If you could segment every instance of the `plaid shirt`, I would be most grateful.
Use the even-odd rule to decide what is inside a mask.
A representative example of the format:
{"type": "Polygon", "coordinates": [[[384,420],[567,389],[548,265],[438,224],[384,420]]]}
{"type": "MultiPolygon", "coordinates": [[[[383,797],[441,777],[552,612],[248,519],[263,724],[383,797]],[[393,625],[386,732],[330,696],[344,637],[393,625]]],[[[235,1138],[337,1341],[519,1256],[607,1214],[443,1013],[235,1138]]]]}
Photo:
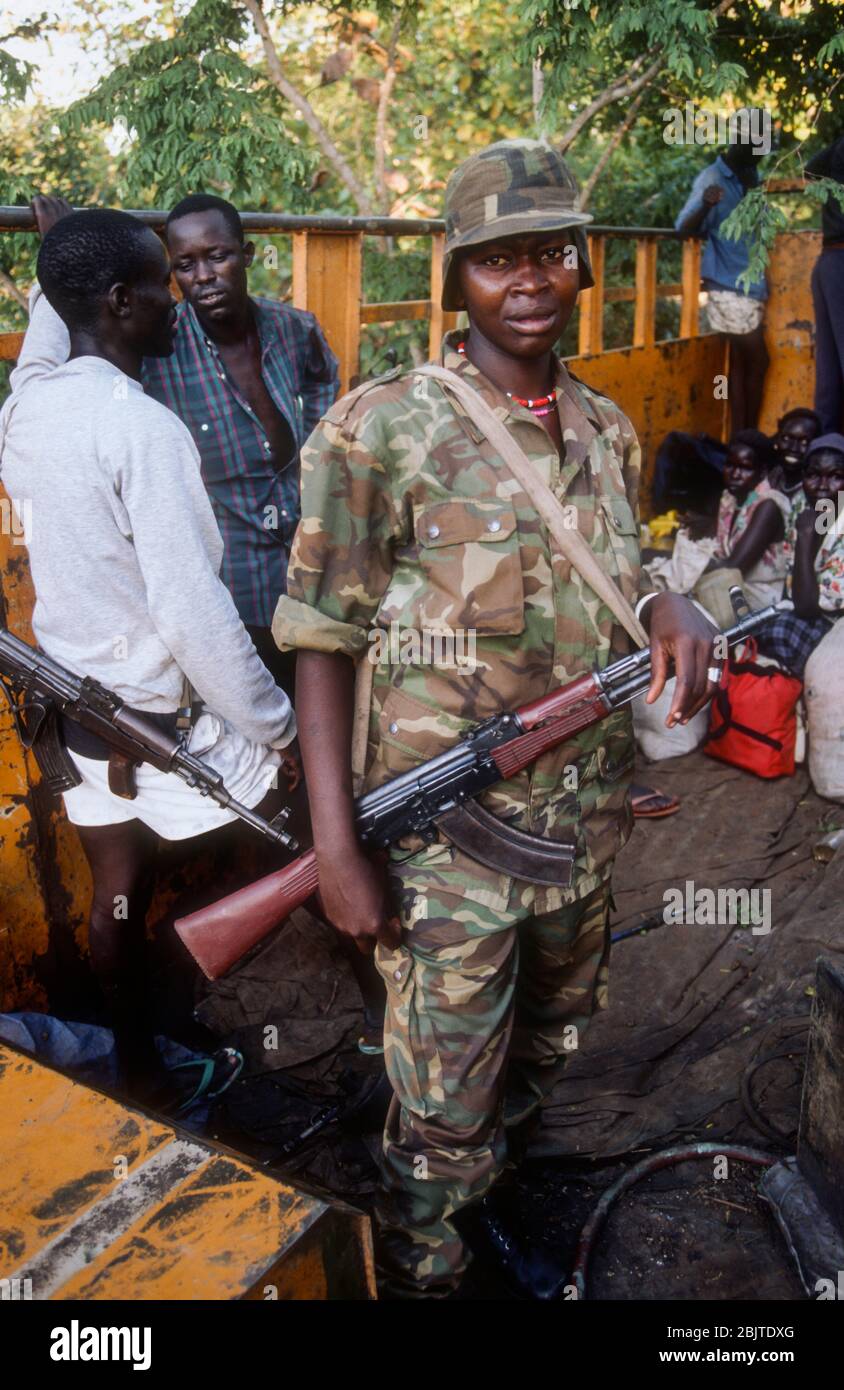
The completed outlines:
{"type": "Polygon", "coordinates": [[[228,378],[215,345],[205,335],[190,304],[180,303],[175,349],[172,357],[144,359],[142,377],[147,393],[174,411],[190,430],[201,457],[202,474],[225,545],[221,576],[231,592],[243,622],[268,628],[280,593],[285,593],[289,550],[300,514],[298,450],[337,396],[339,383],[337,363],[314,316],[276,301],[252,298],[260,338],[263,378],[270,395],[290,430],[296,449],[290,461],[277,472],[268,458],[269,447],[259,419],[228,378]]]}

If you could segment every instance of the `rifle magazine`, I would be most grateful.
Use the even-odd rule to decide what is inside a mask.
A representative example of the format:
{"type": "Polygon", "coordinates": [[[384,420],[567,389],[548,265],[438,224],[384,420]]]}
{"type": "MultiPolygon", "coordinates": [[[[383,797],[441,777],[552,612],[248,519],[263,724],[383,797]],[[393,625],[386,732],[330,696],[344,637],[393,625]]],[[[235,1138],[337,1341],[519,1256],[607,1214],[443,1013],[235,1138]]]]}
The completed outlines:
{"type": "Polygon", "coordinates": [[[82,778],[64,742],[57,708],[53,703],[45,707],[45,712],[34,731],[30,746],[41,773],[42,784],[56,796],[81,784],[82,778]]]}

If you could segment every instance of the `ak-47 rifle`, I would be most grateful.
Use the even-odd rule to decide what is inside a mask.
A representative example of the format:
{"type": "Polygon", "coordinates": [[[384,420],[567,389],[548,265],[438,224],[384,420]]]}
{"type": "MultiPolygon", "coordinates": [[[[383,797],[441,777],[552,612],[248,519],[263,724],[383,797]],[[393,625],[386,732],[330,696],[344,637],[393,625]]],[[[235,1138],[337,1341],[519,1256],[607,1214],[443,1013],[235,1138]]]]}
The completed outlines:
{"type": "MultiPolygon", "coordinates": [[[[503,824],[472,801],[479,793],[499,781],[509,779],[545,753],[625,705],[649,688],[651,677],[650,649],[645,648],[598,671],[585,675],[514,711],[504,712],[483,721],[447,751],[394,778],[358,799],[355,805],[356,828],[361,843],[370,850],[382,849],[413,833],[433,841],[440,827],[456,845],[478,843],[477,827],[490,832],[503,824]]],[[[209,980],[219,977],[314,893],[319,884],[316,855],[312,849],[287,866],[174,923],[178,934],[209,980]]],[[[730,590],[736,612],[746,614],[721,635],[730,647],[750,636],[776,612],[772,607],[750,613],[739,587],[730,590]]]]}
{"type": "Polygon", "coordinates": [[[152,720],[126,706],[115,694],[91,678],[80,678],[4,629],[0,629],[0,684],[7,696],[17,731],[24,747],[33,751],[48,787],[56,792],[70,789],[81,780],[62,742],[58,722],[59,711],[99,737],[113,749],[133,762],[147,762],[164,772],[170,772],[236,815],[267,839],[295,852],[298,842],[282,828],[290,812],[286,807],[270,822],[232,798],[218,772],[185,749],[182,739],[158,727],[152,720]]]}

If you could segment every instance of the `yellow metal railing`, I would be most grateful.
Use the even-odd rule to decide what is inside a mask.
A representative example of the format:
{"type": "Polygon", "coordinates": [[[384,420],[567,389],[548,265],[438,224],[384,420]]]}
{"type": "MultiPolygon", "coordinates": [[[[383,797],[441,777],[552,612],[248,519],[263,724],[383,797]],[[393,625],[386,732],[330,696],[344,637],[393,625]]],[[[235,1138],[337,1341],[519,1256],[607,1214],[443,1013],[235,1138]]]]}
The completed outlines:
{"type": "MultiPolygon", "coordinates": [[[[292,239],[292,303],[315,314],[340,362],[342,390],[355,382],[359,371],[361,327],[365,325],[415,320],[429,322],[429,355],[436,357],[443,334],[455,324],[457,316],[440,309],[445,224],[438,220],[383,218],[297,217],[280,213],[246,213],[241,215],[246,232],[289,235],[292,239]],[[363,236],[431,238],[429,299],[372,303],[363,302],[363,236]]],[[[671,229],[595,227],[588,236],[595,286],[579,297],[578,352],[581,357],[604,351],[604,309],[607,304],[626,301],[634,304],[632,346],[652,346],[656,340],[656,302],[661,296],[680,299],[680,338],[693,338],[698,332],[700,241],[682,238],[682,277],[680,283],[657,283],[657,253],[660,242],[680,240],[671,229]],[[613,239],[635,240],[635,284],[606,286],[606,248],[613,239]]],[[[0,208],[0,231],[35,231],[34,220],[28,208],[0,208]]],[[[22,335],[18,333],[0,334],[0,360],[13,360],[19,353],[22,335]]],[[[167,216],[163,211],[141,211],[134,214],[160,232],[167,216]]]]}

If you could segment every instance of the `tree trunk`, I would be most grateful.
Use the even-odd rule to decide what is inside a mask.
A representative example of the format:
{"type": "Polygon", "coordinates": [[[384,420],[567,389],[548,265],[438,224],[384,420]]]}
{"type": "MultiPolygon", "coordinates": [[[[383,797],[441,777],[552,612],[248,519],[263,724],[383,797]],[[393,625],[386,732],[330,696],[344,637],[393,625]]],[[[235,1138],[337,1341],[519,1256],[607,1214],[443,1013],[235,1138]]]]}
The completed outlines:
{"type": "Polygon", "coordinates": [[[250,14],[262,44],[270,80],[283,97],[293,105],[315,137],[320,147],[342,181],[354,196],[360,214],[364,216],[372,215],[373,210],[368,194],[350,166],[329,136],[328,132],[307,99],[286,76],[259,0],[243,0],[244,5],[250,14]]]}
{"type": "Polygon", "coordinates": [[[387,117],[392,90],[396,79],[396,49],[401,22],[401,15],[395,19],[389,39],[387,54],[387,67],[381,82],[376,120],[375,143],[375,181],[376,195],[386,216],[389,212],[389,191],[385,182],[386,171],[387,117]]]}
{"type": "Polygon", "coordinates": [[[635,122],[637,115],[645,94],[643,89],[631,104],[623,121],[611,138],[582,188],[580,198],[580,209],[585,211],[589,203],[596,183],[606,167],[613,153],[635,122]]]}
{"type": "Polygon", "coordinates": [[[4,270],[0,269],[0,291],[4,292],[7,296],[15,300],[24,310],[28,310],[28,301],[26,296],[18,287],[12,278],[4,270]]]}
{"type": "Polygon", "coordinates": [[[544,76],[541,57],[535,59],[532,66],[532,100],[534,124],[538,139],[544,138],[544,132],[540,118],[540,111],[544,90],[544,76]]]}

